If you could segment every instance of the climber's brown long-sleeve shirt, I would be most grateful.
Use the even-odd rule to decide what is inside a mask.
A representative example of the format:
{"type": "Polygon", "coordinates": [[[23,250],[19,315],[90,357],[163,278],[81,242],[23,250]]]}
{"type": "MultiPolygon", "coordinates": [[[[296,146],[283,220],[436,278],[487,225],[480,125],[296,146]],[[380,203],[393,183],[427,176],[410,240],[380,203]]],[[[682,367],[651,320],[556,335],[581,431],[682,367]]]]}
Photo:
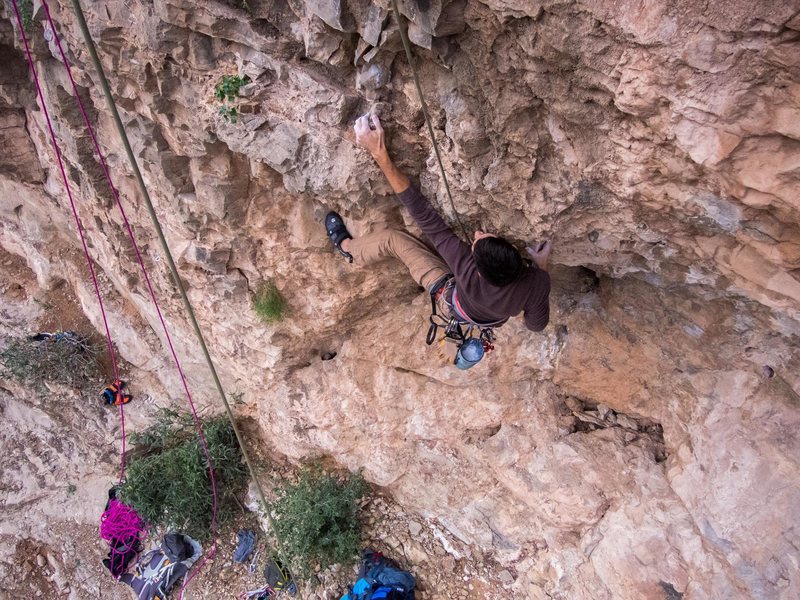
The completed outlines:
{"type": "Polygon", "coordinates": [[[523,311],[525,324],[531,331],[542,331],[549,321],[549,295],[551,287],[549,273],[534,266],[527,267],[517,281],[505,287],[494,286],[480,276],[470,247],[457,237],[426,198],[412,185],[398,196],[424,233],[453,272],[460,305],[472,320],[483,323],[502,321],[523,311]]]}

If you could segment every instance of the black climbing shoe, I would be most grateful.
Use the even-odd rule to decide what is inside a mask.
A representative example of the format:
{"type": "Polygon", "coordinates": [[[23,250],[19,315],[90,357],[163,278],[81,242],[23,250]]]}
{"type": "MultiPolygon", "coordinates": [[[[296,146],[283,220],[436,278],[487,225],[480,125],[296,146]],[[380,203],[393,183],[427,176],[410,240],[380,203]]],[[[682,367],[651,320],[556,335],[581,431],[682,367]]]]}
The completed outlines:
{"type": "Polygon", "coordinates": [[[324,221],[327,234],[336,249],[351,263],[353,262],[353,256],[342,249],[341,244],[345,239],[352,239],[341,217],[338,213],[331,211],[326,216],[324,221]]]}

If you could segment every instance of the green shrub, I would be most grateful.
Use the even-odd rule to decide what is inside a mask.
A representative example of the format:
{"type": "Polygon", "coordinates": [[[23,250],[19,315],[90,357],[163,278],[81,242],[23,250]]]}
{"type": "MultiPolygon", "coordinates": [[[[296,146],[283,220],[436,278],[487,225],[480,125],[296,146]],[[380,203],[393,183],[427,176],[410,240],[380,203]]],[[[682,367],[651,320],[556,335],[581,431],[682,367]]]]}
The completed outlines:
{"type": "Polygon", "coordinates": [[[288,309],[288,305],[285,299],[277,288],[274,282],[270,281],[263,284],[259,290],[255,295],[253,301],[253,307],[256,313],[261,319],[267,323],[274,323],[283,319],[288,309]]]}
{"type": "Polygon", "coordinates": [[[295,572],[307,577],[316,563],[322,568],[335,564],[352,564],[360,553],[360,525],[358,519],[358,502],[369,490],[361,475],[355,474],[341,477],[317,468],[305,468],[300,471],[298,481],[294,483],[283,481],[276,486],[277,499],[270,507],[275,520],[276,536],[279,540],[281,556],[290,561],[295,572]]]}
{"type": "Polygon", "coordinates": [[[101,374],[98,358],[101,347],[88,337],[71,332],[59,332],[39,341],[27,338],[15,338],[0,355],[0,363],[8,376],[21,383],[36,385],[46,382],[58,383],[81,389],[95,385],[101,374]]]}
{"type": "Polygon", "coordinates": [[[238,109],[235,107],[222,106],[219,110],[219,114],[228,122],[236,124],[238,117],[238,109]]]}
{"type": "Polygon", "coordinates": [[[246,75],[243,77],[237,75],[233,76],[223,76],[222,80],[215,86],[215,95],[219,100],[231,102],[235,101],[239,94],[240,88],[250,82],[250,78],[246,75]]]}
{"type": "MultiPolygon", "coordinates": [[[[250,82],[250,77],[234,75],[232,76],[223,76],[221,80],[215,87],[215,95],[217,99],[223,102],[233,102],[239,97],[240,88],[250,82]]],[[[239,115],[238,107],[225,105],[220,107],[218,112],[227,122],[236,123],[239,115]]]]}
{"type": "MultiPolygon", "coordinates": [[[[161,526],[181,531],[201,541],[208,539],[213,511],[213,497],[205,455],[190,414],[163,409],[157,413],[157,422],[145,431],[130,436],[134,447],[127,467],[126,478],[120,489],[120,498],[132,506],[153,527],[161,526]]],[[[217,523],[222,524],[232,516],[237,505],[236,495],[243,492],[247,474],[232,426],[224,415],[202,421],[204,435],[213,464],[218,498],[217,523]]]]}
{"type": "Polygon", "coordinates": [[[19,0],[17,5],[21,16],[22,23],[26,33],[30,32],[33,21],[33,4],[32,0],[19,0]]]}

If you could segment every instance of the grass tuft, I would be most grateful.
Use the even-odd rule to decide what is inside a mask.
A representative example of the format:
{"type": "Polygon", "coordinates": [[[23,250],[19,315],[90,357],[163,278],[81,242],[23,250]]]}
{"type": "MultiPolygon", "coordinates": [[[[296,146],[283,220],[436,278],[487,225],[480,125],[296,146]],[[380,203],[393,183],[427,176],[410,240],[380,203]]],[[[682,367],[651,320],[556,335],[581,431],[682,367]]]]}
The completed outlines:
{"type": "Polygon", "coordinates": [[[288,311],[288,305],[285,299],[277,288],[273,281],[265,282],[253,298],[253,307],[257,315],[266,323],[275,323],[282,320],[286,315],[288,311]]]}
{"type": "Polygon", "coordinates": [[[227,122],[235,124],[239,116],[239,109],[235,106],[229,106],[224,103],[234,103],[239,96],[240,88],[247,84],[252,80],[247,76],[232,75],[230,76],[224,76],[215,87],[214,93],[216,98],[223,102],[223,106],[219,108],[218,112],[223,118],[227,122]]]}
{"type": "Polygon", "coordinates": [[[231,102],[235,101],[239,94],[240,88],[250,82],[250,78],[246,75],[243,77],[236,75],[232,76],[223,76],[221,80],[215,87],[215,95],[219,100],[231,102]]]}

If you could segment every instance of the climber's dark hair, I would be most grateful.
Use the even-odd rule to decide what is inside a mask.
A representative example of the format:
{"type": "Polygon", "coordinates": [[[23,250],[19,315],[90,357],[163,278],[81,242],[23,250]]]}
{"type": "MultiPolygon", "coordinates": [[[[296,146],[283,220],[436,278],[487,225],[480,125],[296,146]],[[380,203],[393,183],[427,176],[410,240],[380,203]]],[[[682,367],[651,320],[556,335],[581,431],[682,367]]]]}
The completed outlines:
{"type": "Polygon", "coordinates": [[[480,275],[493,285],[500,287],[506,286],[517,280],[525,269],[525,264],[519,252],[511,243],[501,237],[485,237],[478,240],[474,245],[473,254],[480,275]]]}

